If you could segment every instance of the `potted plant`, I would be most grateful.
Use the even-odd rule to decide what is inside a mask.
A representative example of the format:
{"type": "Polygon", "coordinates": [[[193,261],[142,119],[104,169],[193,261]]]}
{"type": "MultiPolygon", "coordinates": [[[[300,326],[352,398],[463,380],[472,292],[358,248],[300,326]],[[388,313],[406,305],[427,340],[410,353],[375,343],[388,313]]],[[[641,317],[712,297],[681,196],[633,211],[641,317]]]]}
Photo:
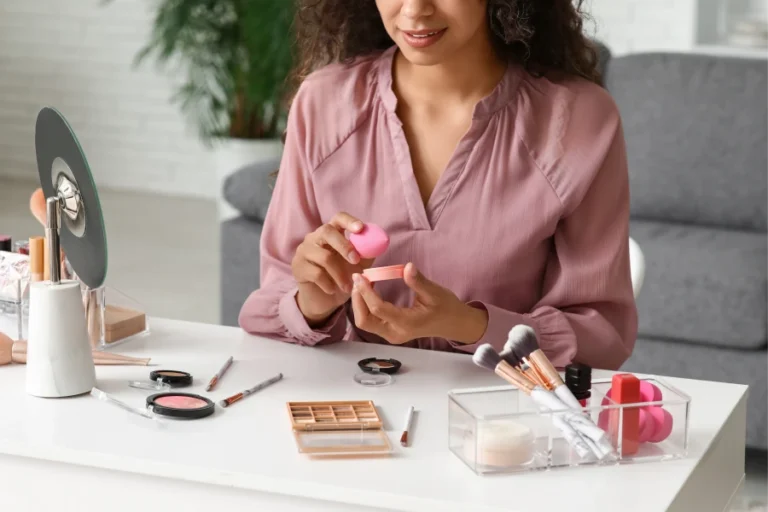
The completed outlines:
{"type": "Polygon", "coordinates": [[[160,66],[178,65],[183,79],[171,98],[196,127],[203,142],[214,150],[219,188],[227,175],[249,163],[279,158],[282,151],[281,135],[284,128],[286,114],[282,100],[292,61],[294,0],[157,0],[150,40],[138,53],[135,61],[137,65],[150,58],[160,66]]]}

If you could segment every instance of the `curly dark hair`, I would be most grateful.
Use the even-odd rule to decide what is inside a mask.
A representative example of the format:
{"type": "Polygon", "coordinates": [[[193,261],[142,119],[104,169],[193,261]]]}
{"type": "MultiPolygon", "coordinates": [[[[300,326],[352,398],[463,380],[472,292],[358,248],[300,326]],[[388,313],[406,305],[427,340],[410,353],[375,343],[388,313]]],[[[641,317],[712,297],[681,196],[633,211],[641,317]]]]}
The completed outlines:
{"type": "MultiPolygon", "coordinates": [[[[501,57],[518,62],[531,73],[538,76],[553,73],[579,76],[597,83],[601,81],[598,68],[599,57],[596,47],[583,33],[583,23],[586,16],[581,10],[582,0],[575,3],[571,0],[488,0],[488,20],[493,45],[501,57]]],[[[386,31],[373,0],[296,0],[297,8],[295,21],[297,60],[290,78],[289,95],[293,95],[304,78],[313,71],[333,62],[343,62],[392,47],[394,43],[386,31]]]]}

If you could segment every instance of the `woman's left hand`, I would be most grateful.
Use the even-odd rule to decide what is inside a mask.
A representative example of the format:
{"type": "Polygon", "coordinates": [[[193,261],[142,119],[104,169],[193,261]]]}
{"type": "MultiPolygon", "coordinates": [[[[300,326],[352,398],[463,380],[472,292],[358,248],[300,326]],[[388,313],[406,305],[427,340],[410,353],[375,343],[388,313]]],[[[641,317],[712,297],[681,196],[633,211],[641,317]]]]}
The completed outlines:
{"type": "Polygon", "coordinates": [[[451,291],[429,280],[416,270],[412,263],[407,263],[404,272],[404,283],[415,292],[414,304],[408,308],[401,308],[383,300],[375,291],[369,281],[359,274],[353,275],[354,285],[351,300],[356,326],[365,331],[378,335],[393,344],[402,344],[418,338],[429,337],[436,337],[448,339],[461,343],[471,344],[479,340],[486,330],[488,320],[486,311],[465,304],[451,291]]]}

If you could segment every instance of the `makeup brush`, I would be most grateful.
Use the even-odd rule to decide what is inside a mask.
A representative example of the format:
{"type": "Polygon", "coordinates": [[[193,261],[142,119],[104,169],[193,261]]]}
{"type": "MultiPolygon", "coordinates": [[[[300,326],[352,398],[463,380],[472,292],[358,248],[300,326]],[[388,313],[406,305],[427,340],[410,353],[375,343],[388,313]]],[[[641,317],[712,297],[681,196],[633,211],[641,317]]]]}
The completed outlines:
{"type": "Polygon", "coordinates": [[[148,366],[151,358],[134,358],[127,356],[123,356],[116,354],[103,353],[96,351],[92,351],[93,359],[95,364],[97,365],[130,366],[148,366]]]}
{"type": "MultiPolygon", "coordinates": [[[[522,362],[534,368],[541,381],[547,389],[553,390],[554,394],[568,407],[575,410],[581,411],[581,405],[561,378],[555,367],[540,348],[535,332],[531,327],[523,324],[518,324],[511,329],[504,347],[505,351],[514,353],[522,362]]],[[[601,429],[585,414],[578,414],[568,418],[572,424],[579,424],[578,430],[593,441],[605,455],[616,453],[606,432],[601,429]]]]}
{"type": "MultiPolygon", "coordinates": [[[[612,452],[613,448],[603,431],[595,426],[588,418],[579,418],[576,414],[569,415],[572,425],[579,424],[579,428],[573,427],[581,434],[582,438],[589,447],[592,452],[598,455],[601,459],[612,452]]],[[[505,347],[499,354],[503,360],[521,372],[531,381],[543,389],[551,392],[539,373],[527,363],[521,361],[517,355],[509,348],[505,347]]],[[[562,404],[566,410],[568,408],[566,404],[562,404]]]]}
{"type": "MultiPolygon", "coordinates": [[[[27,342],[22,340],[20,341],[15,341],[0,333],[0,365],[5,365],[11,363],[24,364],[27,360],[27,342]]],[[[136,358],[128,356],[97,351],[92,351],[92,355],[95,365],[147,366],[150,362],[150,358],[136,358]]]]}
{"type": "Polygon", "coordinates": [[[92,353],[94,360],[110,360],[123,361],[127,363],[137,363],[137,365],[146,365],[152,358],[138,358],[110,352],[106,352],[98,350],[92,350],[92,353]]]}
{"type": "MultiPolygon", "coordinates": [[[[601,429],[589,418],[574,411],[564,403],[545,386],[541,379],[540,374],[530,367],[528,363],[521,362],[519,366],[513,369],[523,375],[535,388],[531,395],[542,408],[551,411],[563,411],[568,424],[579,436],[593,454],[601,460],[616,453],[606,433],[601,429]]],[[[506,349],[502,352],[505,356],[504,361],[513,363],[519,361],[515,355],[506,349]]],[[[489,346],[490,350],[494,353],[493,348],[489,346]]],[[[483,350],[487,352],[488,348],[483,350]]]]}
{"type": "Polygon", "coordinates": [[[519,357],[511,350],[507,349],[505,345],[503,351],[499,352],[499,356],[511,366],[514,367],[519,367],[521,362],[519,357]]]}
{"type": "Polygon", "coordinates": [[[0,332],[0,365],[4,365],[10,363],[13,359],[13,355],[12,353],[14,344],[13,340],[4,334],[0,332]]]}
{"type": "Polygon", "coordinates": [[[552,389],[559,398],[568,406],[575,409],[581,409],[581,405],[565,384],[555,367],[540,348],[535,332],[531,327],[519,323],[510,330],[504,349],[513,353],[522,361],[535,368],[548,389],[552,389]]]}
{"type": "Polygon", "coordinates": [[[522,362],[518,356],[512,351],[506,348],[499,353],[502,358],[505,361],[511,366],[518,369],[533,382],[545,389],[548,389],[536,371],[527,364],[522,362]]]}
{"type": "MultiPolygon", "coordinates": [[[[527,394],[541,407],[546,410],[568,410],[567,406],[561,403],[554,395],[537,385],[526,377],[522,372],[508,364],[493,348],[490,344],[483,344],[477,348],[473,356],[473,362],[477,365],[492,371],[527,394]]],[[[553,422],[560,430],[569,444],[576,450],[580,457],[584,458],[591,452],[600,457],[600,453],[595,453],[568,422],[560,415],[553,414],[552,418],[553,422]]]]}

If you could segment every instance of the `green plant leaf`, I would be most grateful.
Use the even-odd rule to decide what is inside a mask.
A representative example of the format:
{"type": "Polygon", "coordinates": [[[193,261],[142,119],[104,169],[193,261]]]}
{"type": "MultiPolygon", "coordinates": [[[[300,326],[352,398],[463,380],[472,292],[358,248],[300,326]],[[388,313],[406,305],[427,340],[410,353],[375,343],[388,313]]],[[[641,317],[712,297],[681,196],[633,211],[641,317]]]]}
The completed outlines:
{"type": "Polygon", "coordinates": [[[278,138],[286,116],[281,103],[292,64],[294,36],[292,26],[295,0],[153,0],[154,15],[149,40],[136,53],[133,64],[138,67],[151,59],[159,69],[184,78],[170,98],[196,127],[200,137],[206,144],[221,136],[244,138],[278,138]]]}

